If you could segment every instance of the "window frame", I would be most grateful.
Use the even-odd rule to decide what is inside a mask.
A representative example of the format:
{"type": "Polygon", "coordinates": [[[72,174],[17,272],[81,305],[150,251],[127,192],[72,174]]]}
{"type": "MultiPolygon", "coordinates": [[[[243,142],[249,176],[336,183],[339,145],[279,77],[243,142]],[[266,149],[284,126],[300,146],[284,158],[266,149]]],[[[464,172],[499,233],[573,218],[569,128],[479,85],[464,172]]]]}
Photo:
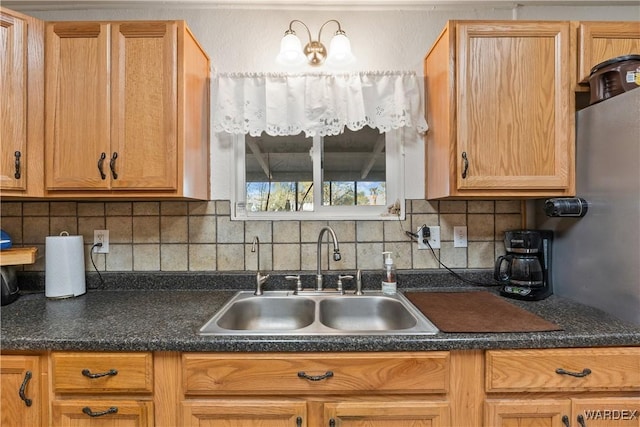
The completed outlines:
{"type": "Polygon", "coordinates": [[[313,163],[313,171],[314,189],[313,193],[314,211],[250,212],[246,209],[246,196],[245,151],[246,143],[244,134],[233,134],[234,158],[234,170],[233,187],[231,203],[231,220],[386,220],[396,220],[405,218],[404,160],[404,152],[403,133],[401,129],[393,129],[385,132],[386,175],[385,180],[387,205],[367,206],[360,205],[352,206],[322,206],[322,181],[321,158],[322,136],[314,136],[311,152],[313,163]],[[401,210],[396,213],[390,213],[389,207],[395,204],[397,201],[401,210]]]}

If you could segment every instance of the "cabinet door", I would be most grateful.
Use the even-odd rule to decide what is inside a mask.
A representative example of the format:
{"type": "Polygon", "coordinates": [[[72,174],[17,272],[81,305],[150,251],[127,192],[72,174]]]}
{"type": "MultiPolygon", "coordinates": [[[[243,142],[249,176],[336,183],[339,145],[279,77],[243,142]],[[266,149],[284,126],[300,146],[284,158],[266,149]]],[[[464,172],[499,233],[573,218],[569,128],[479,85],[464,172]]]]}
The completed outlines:
{"type": "Polygon", "coordinates": [[[27,129],[27,29],[28,25],[26,21],[0,10],[0,94],[2,92],[3,106],[0,110],[0,171],[0,189],[7,190],[26,190],[25,166],[26,162],[27,129]]]}
{"type": "Polygon", "coordinates": [[[324,426],[359,427],[443,427],[449,425],[449,404],[445,402],[411,402],[407,401],[393,402],[368,402],[347,402],[325,403],[324,408],[324,426]]]}
{"type": "Polygon", "coordinates": [[[640,22],[581,22],[579,28],[579,59],[578,82],[587,84],[591,69],[596,65],[607,60],[620,56],[632,54],[638,54],[640,51],[640,22]]]}
{"type": "Polygon", "coordinates": [[[460,168],[457,178],[457,190],[542,190],[565,189],[570,185],[570,162],[573,157],[573,114],[570,110],[571,88],[571,74],[570,27],[568,22],[548,22],[522,23],[458,23],[456,47],[458,63],[456,73],[457,147],[455,160],[460,168]]]}
{"type": "Polygon", "coordinates": [[[64,427],[98,427],[107,426],[130,427],[153,427],[153,402],[122,400],[97,400],[67,401],[55,401],[52,405],[52,425],[64,427]]]}
{"type": "Polygon", "coordinates": [[[43,405],[40,384],[40,361],[39,356],[3,355],[0,359],[0,425],[4,427],[21,426],[41,426],[41,409],[43,405]]]}
{"type": "Polygon", "coordinates": [[[115,189],[140,189],[175,190],[177,185],[177,64],[178,60],[177,41],[177,24],[173,22],[131,22],[114,24],[112,30],[112,126],[111,130],[112,140],[110,159],[113,165],[111,186],[115,189]]]}
{"type": "Polygon", "coordinates": [[[495,427],[569,427],[571,405],[568,399],[552,400],[530,400],[504,399],[502,400],[489,400],[485,402],[485,420],[484,425],[495,427]]]}
{"type": "Polygon", "coordinates": [[[94,22],[58,22],[48,24],[46,32],[46,111],[45,115],[46,137],[46,184],[48,190],[65,189],[109,189],[108,165],[110,152],[109,87],[108,52],[109,24],[94,22]],[[102,166],[102,174],[98,165],[102,166]]]}
{"type": "Polygon", "coordinates": [[[302,401],[288,400],[284,399],[278,400],[235,400],[189,401],[182,403],[183,427],[242,427],[250,426],[271,427],[293,427],[312,426],[307,421],[306,403],[302,401]]]}
{"type": "Polygon", "coordinates": [[[580,398],[572,399],[572,406],[573,422],[580,426],[597,427],[640,427],[640,397],[617,397],[615,398],[580,398]]]}

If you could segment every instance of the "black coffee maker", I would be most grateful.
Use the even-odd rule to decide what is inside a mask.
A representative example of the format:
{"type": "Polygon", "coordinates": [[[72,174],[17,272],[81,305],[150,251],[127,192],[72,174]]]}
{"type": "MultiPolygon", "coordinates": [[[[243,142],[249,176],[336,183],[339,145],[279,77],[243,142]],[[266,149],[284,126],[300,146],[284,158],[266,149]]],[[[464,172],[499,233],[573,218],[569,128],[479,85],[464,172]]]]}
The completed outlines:
{"type": "Polygon", "coordinates": [[[541,300],[552,294],[551,271],[551,249],[553,237],[553,232],[548,230],[513,230],[505,232],[504,242],[506,251],[506,255],[498,257],[495,265],[494,278],[502,284],[500,294],[506,297],[524,300],[541,300]]]}

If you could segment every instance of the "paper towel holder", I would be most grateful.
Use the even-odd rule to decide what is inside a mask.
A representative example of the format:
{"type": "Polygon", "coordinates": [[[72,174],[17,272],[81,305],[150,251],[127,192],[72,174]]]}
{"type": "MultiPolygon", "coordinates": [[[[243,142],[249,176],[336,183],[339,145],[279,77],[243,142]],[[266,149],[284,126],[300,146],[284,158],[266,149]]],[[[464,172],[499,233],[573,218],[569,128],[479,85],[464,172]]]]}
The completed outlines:
{"type": "Polygon", "coordinates": [[[63,231],[57,236],[47,236],[45,243],[45,297],[50,298],[59,299],[63,298],[76,297],[86,293],[86,279],[84,255],[84,241],[82,235],[75,236],[71,236],[68,231],[63,231]]]}

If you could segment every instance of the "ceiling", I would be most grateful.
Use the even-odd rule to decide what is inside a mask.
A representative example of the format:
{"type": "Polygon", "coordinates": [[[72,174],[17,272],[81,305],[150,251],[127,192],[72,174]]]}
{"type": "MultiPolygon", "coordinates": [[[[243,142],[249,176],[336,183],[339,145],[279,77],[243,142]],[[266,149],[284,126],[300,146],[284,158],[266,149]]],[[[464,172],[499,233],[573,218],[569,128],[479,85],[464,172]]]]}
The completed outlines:
{"type": "Polygon", "coordinates": [[[442,6],[476,6],[507,5],[511,6],[520,5],[612,5],[637,5],[639,0],[129,0],[93,0],[71,1],[43,0],[2,0],[2,6],[9,8],[13,7],[22,10],[55,10],[93,8],[127,8],[160,6],[164,8],[192,8],[196,7],[237,8],[325,9],[386,9],[395,10],[432,8],[442,6]]]}

